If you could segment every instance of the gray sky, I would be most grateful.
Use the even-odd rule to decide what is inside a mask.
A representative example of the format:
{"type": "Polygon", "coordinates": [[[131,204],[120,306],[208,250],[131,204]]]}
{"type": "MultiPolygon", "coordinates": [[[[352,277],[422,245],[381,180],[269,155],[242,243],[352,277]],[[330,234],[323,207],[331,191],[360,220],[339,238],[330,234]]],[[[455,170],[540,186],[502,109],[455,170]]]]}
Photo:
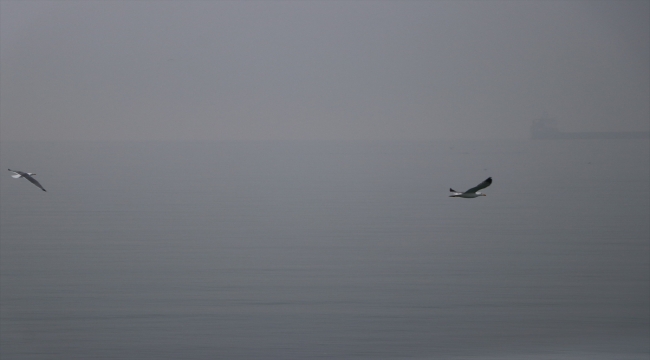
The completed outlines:
{"type": "Polygon", "coordinates": [[[0,140],[210,140],[251,139],[349,139],[526,138],[532,120],[547,110],[566,131],[648,131],[650,115],[650,6],[648,1],[219,1],[0,1],[0,140]]]}

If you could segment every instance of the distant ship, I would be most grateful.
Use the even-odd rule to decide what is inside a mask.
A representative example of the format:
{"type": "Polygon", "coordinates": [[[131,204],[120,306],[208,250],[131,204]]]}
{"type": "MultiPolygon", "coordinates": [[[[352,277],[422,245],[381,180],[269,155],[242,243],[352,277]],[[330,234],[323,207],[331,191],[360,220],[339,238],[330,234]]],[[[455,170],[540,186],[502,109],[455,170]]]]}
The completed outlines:
{"type": "Polygon", "coordinates": [[[650,138],[650,132],[646,131],[632,132],[563,132],[558,129],[557,120],[549,117],[546,114],[544,117],[534,120],[531,129],[531,138],[534,139],[637,139],[650,138]]]}

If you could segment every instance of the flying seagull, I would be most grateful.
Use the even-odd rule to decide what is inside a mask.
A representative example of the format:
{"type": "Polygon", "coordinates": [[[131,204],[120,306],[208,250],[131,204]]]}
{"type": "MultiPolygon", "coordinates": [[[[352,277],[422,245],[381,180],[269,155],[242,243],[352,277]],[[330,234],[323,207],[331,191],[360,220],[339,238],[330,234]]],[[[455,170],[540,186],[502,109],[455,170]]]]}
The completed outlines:
{"type": "Polygon", "coordinates": [[[9,169],[7,169],[15,174],[11,176],[14,178],[20,178],[22,177],[26,179],[44,191],[46,191],[39,182],[32,177],[32,175],[37,175],[34,173],[28,173],[20,171],[16,171],[9,169]]]}
{"type": "Polygon", "coordinates": [[[471,188],[464,192],[458,192],[450,188],[450,191],[454,194],[450,195],[450,197],[473,198],[481,196],[485,196],[487,195],[478,191],[491,185],[492,181],[491,176],[484,181],[475,187],[471,188]]]}

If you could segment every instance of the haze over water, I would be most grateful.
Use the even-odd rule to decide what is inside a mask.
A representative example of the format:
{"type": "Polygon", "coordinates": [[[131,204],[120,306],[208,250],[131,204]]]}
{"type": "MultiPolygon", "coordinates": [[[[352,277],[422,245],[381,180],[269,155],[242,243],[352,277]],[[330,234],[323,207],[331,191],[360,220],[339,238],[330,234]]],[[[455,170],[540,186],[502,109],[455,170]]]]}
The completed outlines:
{"type": "Polygon", "coordinates": [[[650,173],[648,140],[528,141],[532,121],[545,114],[558,121],[558,134],[650,131],[650,3],[646,0],[592,1],[254,1],[0,1],[0,307],[0,359],[525,359],[647,359],[650,354],[650,173]],[[449,187],[464,191],[491,176],[495,180],[484,198],[449,199],[449,187]],[[12,179],[6,168],[35,173],[46,193],[24,179],[12,179]]]}
{"type": "Polygon", "coordinates": [[[649,148],[648,140],[516,141],[477,141],[374,142],[370,141],[310,142],[2,142],[1,167],[36,172],[46,194],[23,179],[13,180],[5,170],[0,182],[0,358],[4,359],[299,359],[646,359],[650,353],[649,148]],[[449,198],[447,189],[466,190],[489,176],[495,181],[478,200],[449,198]]]}

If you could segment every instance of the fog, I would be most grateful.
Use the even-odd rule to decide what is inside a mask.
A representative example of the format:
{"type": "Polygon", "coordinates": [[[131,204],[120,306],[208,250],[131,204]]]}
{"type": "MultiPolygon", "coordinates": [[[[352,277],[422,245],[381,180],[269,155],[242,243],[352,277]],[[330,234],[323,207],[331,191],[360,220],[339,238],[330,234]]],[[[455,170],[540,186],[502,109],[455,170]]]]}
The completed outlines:
{"type": "Polygon", "coordinates": [[[18,360],[38,357],[76,359],[467,359],[647,359],[650,347],[650,227],[650,157],[648,137],[529,139],[532,121],[548,113],[565,132],[627,132],[650,130],[650,1],[0,1],[0,170],[0,358],[18,360]],[[449,188],[465,191],[491,176],[494,180],[483,198],[449,198],[449,188]],[[46,193],[24,179],[12,179],[6,168],[35,172],[46,193]]]}
{"type": "Polygon", "coordinates": [[[547,111],[568,131],[648,131],[650,42],[649,5],[647,1],[261,1],[92,1],[1,1],[0,10],[0,140],[313,140],[522,139],[527,137],[531,121],[547,111]]]}
{"type": "Polygon", "coordinates": [[[96,142],[8,142],[0,155],[0,166],[34,171],[47,193],[22,179],[11,179],[6,169],[0,181],[0,359],[20,360],[37,357],[75,359],[447,359],[458,360],[539,359],[579,360],[594,359],[648,360],[650,345],[649,157],[648,140],[521,140],[386,141],[96,142]],[[495,181],[480,199],[448,198],[448,187],[466,190],[491,175],[495,181]]]}

